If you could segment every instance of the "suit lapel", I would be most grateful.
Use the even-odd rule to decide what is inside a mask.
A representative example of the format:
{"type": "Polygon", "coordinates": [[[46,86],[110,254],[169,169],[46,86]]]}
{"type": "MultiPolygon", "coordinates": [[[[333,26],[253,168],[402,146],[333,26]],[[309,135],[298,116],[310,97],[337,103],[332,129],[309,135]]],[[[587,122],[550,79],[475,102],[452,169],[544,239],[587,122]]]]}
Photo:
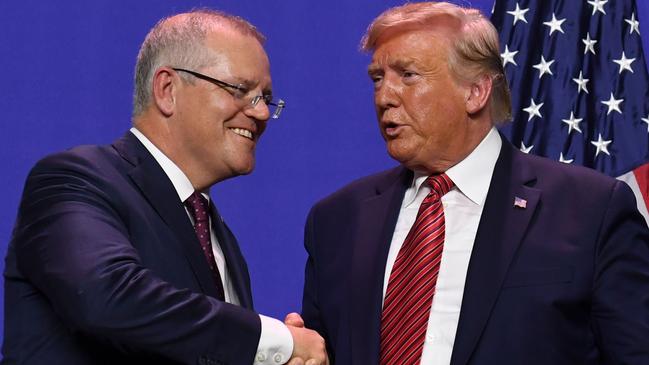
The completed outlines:
{"type": "Polygon", "coordinates": [[[382,306],[383,286],[385,267],[390,244],[404,194],[412,178],[412,173],[407,169],[400,167],[393,170],[393,174],[384,180],[382,185],[376,187],[376,194],[363,201],[359,208],[357,230],[352,241],[355,245],[352,250],[350,319],[352,359],[352,364],[361,365],[378,363],[380,340],[380,322],[382,306]]]}
{"type": "Polygon", "coordinates": [[[541,191],[530,186],[536,178],[522,162],[521,153],[513,149],[506,139],[502,137],[503,143],[499,157],[496,164],[475,240],[468,269],[459,321],[450,365],[466,365],[478,343],[500,291],[505,275],[531,221],[540,198],[541,191]],[[515,197],[525,201],[526,207],[514,206],[515,197]]]}
{"type": "Polygon", "coordinates": [[[132,133],[128,133],[112,145],[120,154],[120,155],[134,166],[128,174],[133,181],[138,187],[146,199],[175,235],[176,239],[168,243],[177,245],[184,254],[203,292],[208,295],[216,297],[216,290],[209,267],[206,262],[199,243],[191,223],[174,187],[164,171],[153,157],[132,133]]]}
{"type": "Polygon", "coordinates": [[[238,246],[237,240],[224,223],[222,218],[216,209],[214,204],[210,204],[211,212],[212,226],[214,230],[225,259],[227,270],[241,306],[249,309],[253,309],[253,304],[248,271],[247,266],[238,246]]]}

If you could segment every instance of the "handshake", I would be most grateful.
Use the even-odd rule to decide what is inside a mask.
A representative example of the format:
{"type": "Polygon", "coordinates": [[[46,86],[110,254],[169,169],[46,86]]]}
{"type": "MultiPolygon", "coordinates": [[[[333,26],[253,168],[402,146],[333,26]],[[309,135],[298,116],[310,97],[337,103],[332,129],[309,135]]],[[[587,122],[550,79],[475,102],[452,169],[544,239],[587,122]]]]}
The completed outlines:
{"type": "Polygon", "coordinates": [[[317,332],[304,327],[304,321],[298,313],[289,313],[286,317],[284,321],[292,335],[294,344],[292,356],[287,365],[329,365],[329,361],[324,340],[317,332]]]}

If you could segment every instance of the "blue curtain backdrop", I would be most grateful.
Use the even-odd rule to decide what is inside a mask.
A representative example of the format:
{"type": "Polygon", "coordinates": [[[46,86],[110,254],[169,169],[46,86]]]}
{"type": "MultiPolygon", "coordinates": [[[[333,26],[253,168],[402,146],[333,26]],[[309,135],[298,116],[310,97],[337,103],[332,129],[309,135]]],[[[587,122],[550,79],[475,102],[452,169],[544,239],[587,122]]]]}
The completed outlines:
{"type": "MultiPolygon", "coordinates": [[[[80,144],[106,144],[122,135],[130,126],[133,67],[138,48],[148,30],[163,16],[197,7],[212,7],[243,16],[259,27],[268,37],[266,48],[270,58],[275,94],[287,100],[288,106],[280,121],[271,122],[258,148],[256,170],[250,175],[226,181],[213,188],[212,195],[221,212],[239,240],[250,267],[256,308],[262,313],[282,318],[286,313],[300,309],[305,254],[302,244],[303,224],[310,205],[355,178],[396,165],[387,155],[377,127],[372,104],[372,88],[365,72],[370,57],[358,52],[359,41],[368,23],[383,10],[404,2],[387,0],[319,1],[288,0],[174,1],[133,1],[111,0],[81,1],[0,1],[0,192],[3,204],[0,210],[0,254],[4,257],[26,175],[33,164],[44,155],[80,144]]],[[[646,56],[649,48],[649,2],[642,0],[636,2],[646,56]]],[[[476,7],[490,14],[493,0],[458,1],[476,7]]]]}

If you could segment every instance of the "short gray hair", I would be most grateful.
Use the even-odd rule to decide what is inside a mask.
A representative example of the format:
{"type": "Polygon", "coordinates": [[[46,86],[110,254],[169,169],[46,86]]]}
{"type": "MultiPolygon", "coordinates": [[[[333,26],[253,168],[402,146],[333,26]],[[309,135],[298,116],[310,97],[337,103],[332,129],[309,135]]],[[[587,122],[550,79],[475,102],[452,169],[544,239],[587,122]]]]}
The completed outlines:
{"type": "Polygon", "coordinates": [[[149,31],[139,51],[135,68],[132,117],[136,117],[144,111],[151,101],[152,93],[152,80],[155,73],[158,68],[166,65],[194,69],[199,69],[209,65],[213,59],[204,44],[205,37],[211,31],[220,26],[228,26],[242,34],[254,37],[263,45],[265,38],[251,23],[242,18],[219,11],[208,9],[198,9],[189,12],[175,15],[162,19],[149,31]]]}
{"type": "Polygon", "coordinates": [[[491,109],[491,118],[494,123],[511,121],[511,97],[499,51],[498,33],[493,25],[478,9],[465,8],[445,2],[422,2],[420,3],[410,3],[386,10],[371,23],[361,42],[361,49],[368,52],[374,51],[378,45],[379,39],[386,31],[421,29],[434,25],[436,20],[444,16],[449,16],[459,23],[459,32],[457,38],[453,40],[448,62],[450,71],[458,79],[473,81],[486,74],[492,81],[492,94],[490,99],[491,109]]]}

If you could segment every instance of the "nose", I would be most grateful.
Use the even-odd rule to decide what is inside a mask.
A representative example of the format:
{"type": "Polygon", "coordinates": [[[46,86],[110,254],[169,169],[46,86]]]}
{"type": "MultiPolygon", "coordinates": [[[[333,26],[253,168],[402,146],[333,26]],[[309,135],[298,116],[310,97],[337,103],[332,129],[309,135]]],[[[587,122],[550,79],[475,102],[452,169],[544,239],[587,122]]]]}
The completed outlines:
{"type": "Polygon", "coordinates": [[[400,91],[400,87],[387,77],[385,77],[381,82],[381,84],[376,87],[374,91],[374,100],[377,111],[384,111],[390,108],[394,108],[399,106],[400,101],[399,96],[400,91]]]}
{"type": "Polygon", "coordinates": [[[270,111],[268,107],[262,99],[255,105],[249,105],[243,109],[243,113],[254,122],[256,129],[255,134],[257,138],[263,134],[266,128],[268,119],[270,118],[270,111]]]}
{"type": "Polygon", "coordinates": [[[266,104],[263,99],[258,101],[256,105],[249,105],[243,110],[245,115],[258,121],[265,122],[270,118],[270,110],[267,104],[266,104]]]}

